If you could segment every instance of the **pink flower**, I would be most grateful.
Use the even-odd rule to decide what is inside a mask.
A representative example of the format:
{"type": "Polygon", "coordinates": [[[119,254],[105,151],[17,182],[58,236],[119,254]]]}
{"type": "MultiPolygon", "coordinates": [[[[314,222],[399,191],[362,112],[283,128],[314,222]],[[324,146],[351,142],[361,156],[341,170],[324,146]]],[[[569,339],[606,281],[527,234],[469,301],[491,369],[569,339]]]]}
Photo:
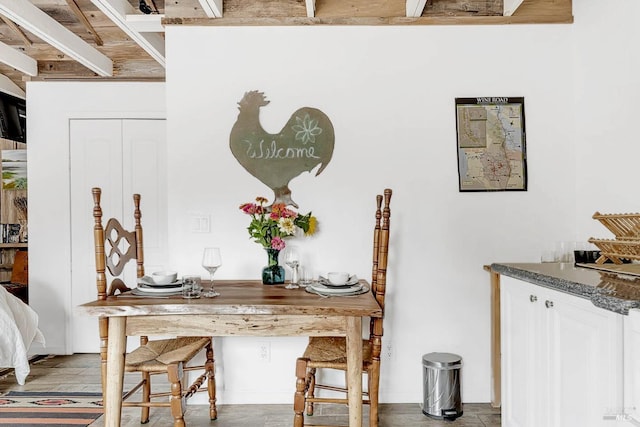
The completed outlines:
{"type": "Polygon", "coordinates": [[[281,216],[284,218],[291,218],[295,219],[298,215],[298,213],[290,209],[286,208],[285,208],[282,213],[281,216]]]}
{"type": "Polygon", "coordinates": [[[273,237],[271,241],[271,248],[274,249],[279,250],[283,250],[285,247],[285,243],[283,239],[279,237],[275,236],[277,237],[273,237]]]}
{"type": "Polygon", "coordinates": [[[247,203],[240,205],[240,209],[245,213],[251,215],[255,213],[257,206],[253,203],[247,203]]]}
{"type": "Polygon", "coordinates": [[[240,209],[246,214],[251,215],[262,214],[264,210],[264,208],[253,203],[245,203],[240,206],[240,209]]]}

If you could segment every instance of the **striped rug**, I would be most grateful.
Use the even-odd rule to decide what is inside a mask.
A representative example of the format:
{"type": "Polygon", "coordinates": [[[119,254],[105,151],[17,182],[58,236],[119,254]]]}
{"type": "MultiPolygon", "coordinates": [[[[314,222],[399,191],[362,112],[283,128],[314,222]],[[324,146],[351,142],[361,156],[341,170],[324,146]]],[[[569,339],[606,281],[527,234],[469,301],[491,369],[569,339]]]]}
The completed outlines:
{"type": "Polygon", "coordinates": [[[101,393],[63,392],[30,392],[10,391],[0,397],[0,425],[7,425],[19,427],[32,426],[44,426],[69,427],[87,426],[103,414],[101,393]]]}

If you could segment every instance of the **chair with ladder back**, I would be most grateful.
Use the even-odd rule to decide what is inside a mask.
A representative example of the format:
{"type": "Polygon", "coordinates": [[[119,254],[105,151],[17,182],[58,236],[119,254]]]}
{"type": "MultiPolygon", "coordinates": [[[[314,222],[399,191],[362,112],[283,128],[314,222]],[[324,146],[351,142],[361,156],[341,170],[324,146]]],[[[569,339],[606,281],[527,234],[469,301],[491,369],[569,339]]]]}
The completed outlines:
{"type": "MultiPolygon", "coordinates": [[[[304,410],[309,417],[314,414],[314,403],[348,403],[348,398],[316,397],[316,390],[321,389],[347,393],[346,386],[335,386],[317,383],[316,378],[319,369],[332,369],[346,372],[347,366],[346,341],[345,337],[311,337],[302,357],[297,359],[296,368],[296,390],[294,400],[294,427],[302,427],[307,425],[304,421],[304,410]]],[[[377,195],[376,203],[375,223],[373,237],[373,258],[371,291],[384,312],[388,256],[391,190],[384,189],[384,208],[382,208],[383,195],[377,195]]],[[[363,403],[369,405],[369,427],[378,427],[378,414],[380,371],[380,358],[382,346],[383,318],[371,318],[369,337],[363,340],[363,364],[362,371],[367,374],[367,390],[363,390],[363,403]]]]}
{"type": "MultiPolygon", "coordinates": [[[[170,407],[174,427],[185,427],[184,414],[186,407],[186,400],[197,392],[207,390],[209,397],[209,413],[211,421],[216,419],[214,366],[212,337],[180,337],[157,340],[150,340],[144,336],[140,338],[140,346],[125,356],[125,372],[139,372],[142,376],[141,381],[123,396],[122,407],[142,407],[141,423],[148,423],[150,407],[170,407]],[[165,392],[151,391],[151,376],[165,374],[170,384],[170,390],[165,392]],[[206,361],[200,366],[187,366],[196,355],[205,350],[206,361]],[[187,388],[184,384],[189,371],[204,371],[187,388]],[[134,396],[138,390],[142,391],[140,399],[134,401],[126,400],[134,396]],[[164,398],[163,401],[152,401],[157,398],[164,398]]],[[[101,188],[93,188],[94,239],[98,301],[132,290],[125,283],[122,277],[125,266],[129,261],[136,261],[136,274],[138,278],[144,277],[143,233],[141,225],[140,194],[133,194],[135,227],[133,231],[126,231],[117,219],[111,217],[104,228],[102,225],[101,188]],[[113,281],[107,289],[107,269],[113,281]]],[[[99,322],[101,368],[103,397],[105,395],[108,335],[108,318],[102,317],[99,322]]]]}

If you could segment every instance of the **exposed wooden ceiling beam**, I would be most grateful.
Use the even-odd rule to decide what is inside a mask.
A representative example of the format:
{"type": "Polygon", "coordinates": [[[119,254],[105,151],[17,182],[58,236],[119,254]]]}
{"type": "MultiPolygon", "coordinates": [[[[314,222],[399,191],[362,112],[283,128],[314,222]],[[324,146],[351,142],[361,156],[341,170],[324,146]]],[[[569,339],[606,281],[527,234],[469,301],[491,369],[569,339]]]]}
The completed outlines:
{"type": "Polygon", "coordinates": [[[113,64],[111,60],[86,42],[27,0],[0,0],[0,13],[44,41],[103,77],[112,76],[113,72],[113,64]]]}
{"type": "Polygon", "coordinates": [[[506,16],[512,16],[518,8],[523,2],[525,0],[504,0],[503,3],[503,15],[506,16]]]}
{"type": "Polygon", "coordinates": [[[89,70],[88,70],[80,64],[74,61],[57,60],[40,60],[38,63],[38,72],[39,70],[38,78],[42,79],[53,76],[57,78],[64,77],[94,77],[94,74],[89,70]]]}
{"type": "Polygon", "coordinates": [[[223,0],[199,0],[201,6],[204,11],[209,18],[222,18],[223,14],[223,0]]]}
{"type": "Polygon", "coordinates": [[[164,32],[165,30],[161,20],[166,16],[163,14],[151,14],[147,15],[135,14],[127,14],[126,17],[127,24],[134,30],[141,33],[150,32],[164,32]]]}
{"type": "Polygon", "coordinates": [[[306,5],[307,17],[314,17],[315,15],[316,1],[314,0],[305,0],[306,5]]]}
{"type": "Polygon", "coordinates": [[[510,17],[498,16],[442,16],[403,17],[323,18],[292,17],[276,18],[226,18],[220,19],[198,18],[164,18],[162,22],[166,25],[215,26],[297,26],[324,25],[378,26],[399,25],[498,25],[521,24],[569,24],[574,22],[572,14],[562,15],[522,15],[518,14],[510,17]]]}
{"type": "Polygon", "coordinates": [[[25,45],[25,47],[30,47],[33,43],[25,33],[12,21],[3,16],[0,16],[0,17],[5,24],[20,37],[25,45]]]}
{"type": "Polygon", "coordinates": [[[164,67],[166,63],[165,58],[165,47],[164,38],[160,35],[156,33],[141,33],[128,24],[126,17],[129,14],[134,14],[135,8],[126,0],[91,0],[95,5],[124,32],[153,58],[164,67]]]}
{"type": "Polygon", "coordinates": [[[66,0],[69,7],[78,19],[84,26],[91,35],[92,35],[97,46],[103,46],[103,42],[102,40],[77,4],[75,0],[66,0]]]}
{"type": "Polygon", "coordinates": [[[32,76],[36,76],[38,73],[38,66],[36,60],[10,46],[0,41],[0,62],[1,62],[26,74],[32,76]]]}
{"type": "Polygon", "coordinates": [[[178,25],[182,24],[193,25],[202,21],[204,25],[244,25],[248,26],[265,25],[459,25],[491,24],[496,25],[519,23],[573,23],[572,8],[572,0],[524,0],[513,17],[503,17],[503,0],[315,0],[315,11],[313,17],[308,16],[307,6],[312,4],[314,0],[228,0],[224,2],[224,18],[209,19],[198,0],[171,0],[164,3],[164,24],[178,25]],[[207,23],[206,19],[217,22],[207,23]]]}
{"type": "Polygon", "coordinates": [[[19,87],[8,77],[0,73],[0,91],[1,91],[10,95],[15,96],[22,99],[26,99],[26,93],[19,87]]]}
{"type": "Polygon", "coordinates": [[[406,0],[406,17],[418,17],[422,16],[427,0],[406,0]]]}

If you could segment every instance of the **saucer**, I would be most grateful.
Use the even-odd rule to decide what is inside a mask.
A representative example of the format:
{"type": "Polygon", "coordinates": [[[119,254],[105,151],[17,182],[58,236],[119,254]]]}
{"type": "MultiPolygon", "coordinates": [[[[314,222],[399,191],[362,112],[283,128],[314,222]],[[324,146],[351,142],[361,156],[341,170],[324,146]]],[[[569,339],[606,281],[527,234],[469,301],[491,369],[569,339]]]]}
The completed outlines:
{"type": "Polygon", "coordinates": [[[338,297],[345,297],[354,296],[362,294],[369,292],[370,289],[368,285],[359,284],[355,286],[337,288],[335,287],[327,287],[322,285],[318,283],[313,284],[308,286],[305,289],[306,292],[311,293],[325,297],[329,297],[333,296],[338,297]]]}
{"type": "Polygon", "coordinates": [[[137,283],[140,285],[145,285],[142,287],[157,288],[176,288],[182,286],[182,280],[177,278],[174,282],[167,284],[159,284],[155,283],[151,277],[147,276],[142,277],[137,279],[137,283]]]}
{"type": "Polygon", "coordinates": [[[151,287],[143,285],[139,285],[139,286],[131,290],[131,293],[135,295],[139,295],[162,294],[180,294],[182,290],[182,286],[180,283],[179,287],[167,287],[166,285],[162,287],[151,287]]]}
{"type": "Polygon", "coordinates": [[[322,276],[319,276],[319,278],[318,282],[322,285],[335,288],[342,287],[352,286],[358,283],[358,279],[356,275],[351,275],[345,283],[341,284],[334,284],[329,281],[329,280],[322,276]]]}
{"type": "Polygon", "coordinates": [[[321,283],[314,283],[308,286],[308,287],[315,291],[319,293],[326,294],[345,294],[357,292],[361,290],[363,286],[358,283],[354,285],[347,286],[343,285],[339,287],[333,286],[327,286],[321,283]]]}

